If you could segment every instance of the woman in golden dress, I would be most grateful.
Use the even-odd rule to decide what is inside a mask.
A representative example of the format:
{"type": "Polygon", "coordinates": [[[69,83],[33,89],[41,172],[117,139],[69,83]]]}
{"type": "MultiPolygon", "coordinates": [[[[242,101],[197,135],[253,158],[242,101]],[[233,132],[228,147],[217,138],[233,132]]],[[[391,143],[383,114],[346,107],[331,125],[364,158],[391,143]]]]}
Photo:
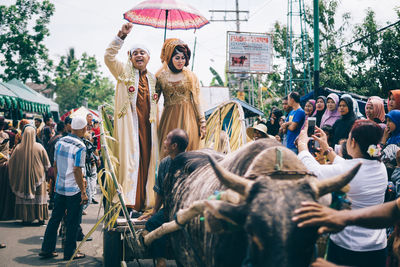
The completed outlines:
{"type": "Polygon", "coordinates": [[[200,106],[200,92],[199,81],[195,74],[186,67],[189,63],[191,52],[187,45],[178,39],[173,38],[165,40],[161,54],[162,68],[156,74],[157,81],[156,86],[157,95],[163,94],[164,98],[164,108],[158,129],[160,159],[165,158],[162,147],[164,140],[169,132],[174,129],[179,128],[185,130],[189,137],[189,142],[187,150],[194,150],[199,149],[200,143],[200,139],[204,139],[206,128],[206,122],[204,114],[200,106]]]}

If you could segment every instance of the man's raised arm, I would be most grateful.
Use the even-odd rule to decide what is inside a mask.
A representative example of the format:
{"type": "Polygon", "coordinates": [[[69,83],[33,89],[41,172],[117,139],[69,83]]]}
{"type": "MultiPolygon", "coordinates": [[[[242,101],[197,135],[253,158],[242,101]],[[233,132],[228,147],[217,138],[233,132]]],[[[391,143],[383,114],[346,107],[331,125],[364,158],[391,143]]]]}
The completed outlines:
{"type": "Polygon", "coordinates": [[[116,54],[117,56],[118,52],[122,46],[125,38],[130,33],[133,26],[131,23],[127,23],[122,26],[122,27],[115,38],[111,43],[106,50],[104,57],[104,60],[106,65],[109,69],[113,76],[117,79],[121,74],[123,72],[124,64],[116,59],[116,54]]]}

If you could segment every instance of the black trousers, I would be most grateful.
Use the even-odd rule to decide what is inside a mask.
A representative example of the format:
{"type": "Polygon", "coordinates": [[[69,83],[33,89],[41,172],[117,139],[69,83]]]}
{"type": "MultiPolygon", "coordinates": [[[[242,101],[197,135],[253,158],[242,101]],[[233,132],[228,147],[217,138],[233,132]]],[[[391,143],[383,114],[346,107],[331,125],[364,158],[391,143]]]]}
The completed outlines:
{"type": "Polygon", "coordinates": [[[379,250],[361,252],[348,250],[337,245],[333,241],[329,239],[329,243],[327,259],[330,262],[340,265],[350,266],[365,267],[386,267],[387,250],[386,248],[379,250]]]}
{"type": "Polygon", "coordinates": [[[57,238],[57,231],[60,223],[65,214],[65,211],[67,211],[66,220],[65,222],[66,226],[66,240],[64,250],[64,259],[70,259],[72,256],[76,248],[77,232],[81,219],[82,213],[81,196],[80,192],[72,196],[68,196],[62,195],[55,193],[55,199],[54,197],[55,205],[52,214],[47,226],[45,233],[44,239],[42,245],[42,252],[54,252],[55,250],[57,238]]]}
{"type": "MultiPolygon", "coordinates": [[[[153,242],[150,246],[150,251],[154,259],[161,258],[166,258],[166,236],[162,236],[162,237],[158,239],[153,241],[153,242]]],[[[166,222],[165,214],[164,213],[164,209],[162,208],[156,213],[147,221],[145,226],[146,230],[150,232],[156,229],[166,222]]]]}

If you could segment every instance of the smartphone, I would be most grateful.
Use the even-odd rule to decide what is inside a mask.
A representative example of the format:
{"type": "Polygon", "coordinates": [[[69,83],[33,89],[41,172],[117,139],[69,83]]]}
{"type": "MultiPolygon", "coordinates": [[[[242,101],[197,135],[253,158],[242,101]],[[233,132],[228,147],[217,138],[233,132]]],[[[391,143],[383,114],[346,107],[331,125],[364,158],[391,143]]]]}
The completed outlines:
{"type": "Polygon", "coordinates": [[[315,131],[316,119],[315,117],[309,117],[308,120],[308,125],[307,134],[309,137],[313,135],[315,131]]]}
{"type": "Polygon", "coordinates": [[[319,149],[320,147],[320,145],[318,141],[316,139],[314,143],[314,148],[319,149]]]}
{"type": "Polygon", "coordinates": [[[307,145],[308,149],[311,154],[315,156],[315,140],[311,138],[310,138],[307,145]]]}

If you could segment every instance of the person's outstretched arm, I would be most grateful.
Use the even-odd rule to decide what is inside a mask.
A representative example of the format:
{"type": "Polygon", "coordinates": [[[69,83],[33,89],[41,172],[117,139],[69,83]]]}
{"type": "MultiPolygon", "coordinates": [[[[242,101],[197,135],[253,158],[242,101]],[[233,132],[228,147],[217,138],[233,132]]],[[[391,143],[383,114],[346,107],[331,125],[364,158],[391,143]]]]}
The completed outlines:
{"type": "Polygon", "coordinates": [[[292,219],[293,221],[298,223],[298,227],[316,226],[320,226],[318,232],[321,234],[331,232],[339,232],[349,225],[355,225],[367,228],[376,229],[382,229],[394,225],[400,218],[400,213],[398,205],[400,205],[400,198],[399,200],[388,202],[383,204],[355,210],[341,210],[339,211],[326,207],[314,202],[303,202],[301,208],[295,210],[295,215],[292,219]]]}

